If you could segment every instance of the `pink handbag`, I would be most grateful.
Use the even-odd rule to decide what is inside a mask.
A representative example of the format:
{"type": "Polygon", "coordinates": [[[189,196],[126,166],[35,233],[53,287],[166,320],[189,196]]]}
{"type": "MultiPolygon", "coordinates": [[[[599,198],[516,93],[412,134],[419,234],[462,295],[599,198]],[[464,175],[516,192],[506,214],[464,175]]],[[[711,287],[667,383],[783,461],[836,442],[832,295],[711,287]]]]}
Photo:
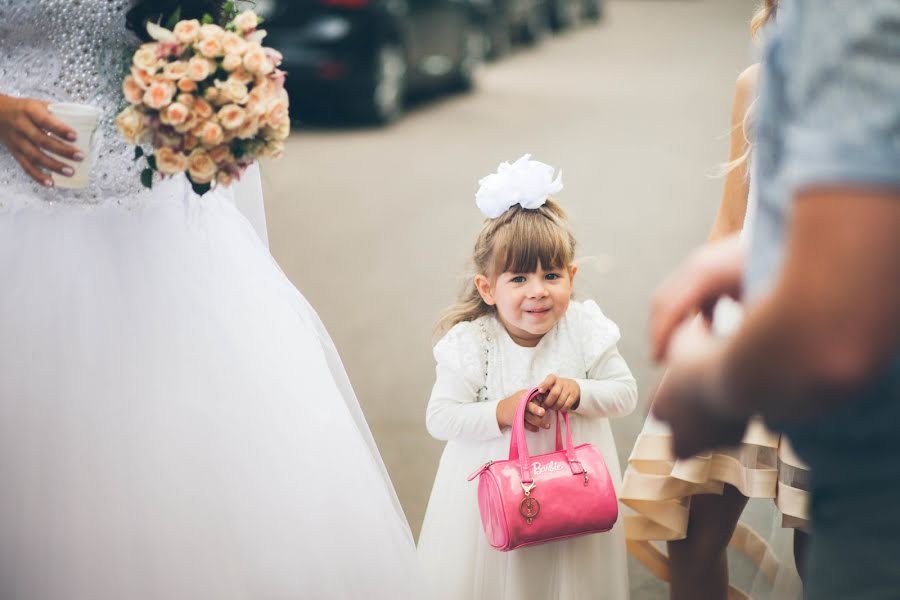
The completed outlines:
{"type": "Polygon", "coordinates": [[[519,404],[513,426],[508,460],[490,461],[469,477],[469,481],[479,476],[478,501],[483,527],[490,546],[502,551],[610,530],[618,518],[618,504],[614,488],[602,455],[591,443],[574,447],[568,413],[563,413],[566,429],[566,446],[562,446],[559,412],[556,421],[556,451],[538,456],[529,456],[524,427],[524,416],[527,403],[540,394],[536,387],[525,394],[519,404]]]}

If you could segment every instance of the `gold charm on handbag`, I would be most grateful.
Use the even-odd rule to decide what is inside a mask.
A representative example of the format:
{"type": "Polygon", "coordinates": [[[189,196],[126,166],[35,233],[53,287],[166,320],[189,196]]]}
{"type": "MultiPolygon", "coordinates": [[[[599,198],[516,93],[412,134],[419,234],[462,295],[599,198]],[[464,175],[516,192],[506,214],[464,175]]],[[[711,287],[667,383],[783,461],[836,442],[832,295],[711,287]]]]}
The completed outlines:
{"type": "Polygon", "coordinates": [[[540,512],[540,502],[535,498],[531,497],[531,493],[536,484],[533,482],[526,486],[523,482],[522,485],[525,496],[522,500],[519,507],[519,511],[529,525],[533,523],[534,520],[540,512]]]}

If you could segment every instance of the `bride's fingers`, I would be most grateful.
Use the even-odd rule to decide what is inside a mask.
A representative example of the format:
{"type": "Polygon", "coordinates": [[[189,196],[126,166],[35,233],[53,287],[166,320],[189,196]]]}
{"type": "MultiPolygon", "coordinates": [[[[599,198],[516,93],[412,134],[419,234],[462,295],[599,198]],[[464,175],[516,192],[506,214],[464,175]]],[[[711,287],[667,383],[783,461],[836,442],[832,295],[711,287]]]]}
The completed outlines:
{"type": "Polygon", "coordinates": [[[28,123],[24,126],[21,132],[32,144],[39,148],[70,159],[79,161],[84,158],[78,148],[63,142],[56,138],[50,135],[44,130],[33,124],[28,123]]]}
{"type": "Polygon", "coordinates": [[[46,154],[29,141],[24,141],[20,145],[20,151],[31,163],[37,167],[48,170],[67,176],[71,176],[74,172],[72,168],[46,154]]]}
{"type": "Polygon", "coordinates": [[[15,151],[13,155],[15,159],[26,173],[35,181],[39,184],[46,187],[52,187],[52,180],[47,173],[44,172],[37,167],[25,156],[21,152],[15,151]]]}
{"type": "Polygon", "coordinates": [[[26,113],[34,125],[41,130],[49,132],[55,135],[59,138],[71,141],[75,141],[77,136],[74,130],[52,115],[47,108],[49,103],[41,101],[35,101],[26,106],[26,113]]]}

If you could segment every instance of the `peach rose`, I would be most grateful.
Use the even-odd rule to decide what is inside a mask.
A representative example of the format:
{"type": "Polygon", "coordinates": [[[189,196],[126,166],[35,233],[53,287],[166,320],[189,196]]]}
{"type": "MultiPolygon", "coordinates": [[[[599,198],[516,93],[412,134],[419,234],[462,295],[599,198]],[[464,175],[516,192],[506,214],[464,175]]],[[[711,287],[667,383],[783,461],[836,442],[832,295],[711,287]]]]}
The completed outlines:
{"type": "Polygon", "coordinates": [[[242,55],[246,52],[248,45],[246,41],[238,34],[231,32],[226,32],[222,38],[222,44],[225,54],[231,54],[242,55]]]}
{"type": "Polygon", "coordinates": [[[254,75],[250,73],[241,67],[234,71],[228,78],[249,86],[255,79],[254,75]]]}
{"type": "Polygon", "coordinates": [[[185,134],[194,130],[201,122],[201,121],[197,116],[195,112],[190,112],[188,117],[183,123],[174,126],[176,131],[181,134],[185,134]]]}
{"type": "Polygon", "coordinates": [[[200,40],[209,39],[215,39],[221,41],[226,31],[220,26],[213,24],[205,24],[200,27],[199,36],[200,40]]]}
{"type": "Polygon", "coordinates": [[[194,45],[194,48],[202,55],[207,58],[215,58],[223,55],[223,48],[220,39],[212,37],[202,39],[194,45]]]}
{"type": "Polygon", "coordinates": [[[256,29],[259,24],[259,20],[256,14],[251,10],[247,10],[235,18],[233,22],[234,26],[240,31],[244,33],[250,32],[256,29]]]}
{"type": "Polygon", "coordinates": [[[135,66],[131,66],[131,73],[139,87],[143,90],[145,90],[149,87],[153,80],[153,76],[148,72],[135,66]]]}
{"type": "Polygon", "coordinates": [[[224,187],[228,187],[232,184],[234,179],[232,175],[226,171],[220,171],[217,176],[217,180],[218,184],[224,187]]]}
{"type": "Polygon", "coordinates": [[[234,71],[240,68],[243,64],[243,60],[241,56],[237,54],[226,54],[222,62],[222,68],[229,72],[234,71]]]}
{"type": "Polygon", "coordinates": [[[137,82],[134,76],[128,75],[123,82],[123,92],[126,99],[130,104],[139,104],[142,102],[144,91],[137,82]]]}
{"type": "Polygon", "coordinates": [[[188,159],[188,172],[192,181],[198,184],[211,183],[217,172],[217,166],[207,152],[199,148],[195,148],[191,153],[188,159]]]}
{"type": "Polygon", "coordinates": [[[175,61],[166,64],[163,68],[163,77],[168,80],[175,81],[185,78],[187,75],[187,63],[184,61],[175,61]]]}
{"type": "Polygon", "coordinates": [[[274,128],[287,119],[288,119],[288,105],[281,100],[277,100],[271,104],[269,109],[265,116],[265,120],[268,125],[274,128]]]}
{"type": "Polygon", "coordinates": [[[157,169],[162,173],[166,175],[173,175],[184,172],[187,168],[188,164],[188,158],[183,154],[168,147],[159,148],[155,153],[157,169]]]}
{"type": "Polygon", "coordinates": [[[191,109],[196,101],[196,97],[194,95],[187,93],[177,94],[175,101],[185,105],[191,109]]]}
{"type": "Polygon", "coordinates": [[[243,104],[247,102],[249,94],[247,86],[233,78],[228,78],[230,79],[223,83],[217,82],[216,86],[220,88],[221,93],[225,99],[231,102],[239,104],[243,104]]]}
{"type": "Polygon", "coordinates": [[[221,165],[234,162],[234,157],[230,149],[227,145],[219,145],[207,151],[208,153],[217,165],[221,165]]]}
{"type": "Polygon", "coordinates": [[[207,121],[203,126],[200,133],[200,140],[204,146],[211,147],[216,146],[222,143],[224,139],[224,132],[221,126],[217,123],[213,121],[207,121]]]}
{"type": "Polygon", "coordinates": [[[175,27],[173,32],[180,43],[188,45],[194,43],[199,36],[201,27],[200,22],[196,19],[180,21],[175,27]]]}
{"type": "Polygon", "coordinates": [[[153,109],[160,110],[170,104],[175,94],[176,88],[174,84],[168,81],[160,80],[153,82],[144,94],[143,101],[145,105],[153,109]]]}
{"type": "Polygon", "coordinates": [[[187,77],[193,81],[200,82],[208,78],[212,72],[213,68],[209,60],[195,55],[188,63],[187,72],[187,77]]]}
{"type": "Polygon", "coordinates": [[[122,111],[116,118],[116,123],[117,127],[128,143],[135,144],[139,143],[145,130],[144,123],[144,115],[135,108],[130,106],[122,111]]]}
{"type": "Polygon", "coordinates": [[[257,119],[247,119],[243,125],[236,130],[236,134],[239,139],[250,139],[254,137],[259,133],[260,123],[257,119]]]}
{"type": "Polygon", "coordinates": [[[175,126],[181,125],[187,121],[190,114],[190,108],[179,102],[174,102],[165,108],[164,113],[169,124],[175,126]]]}
{"type": "Polygon", "coordinates": [[[196,148],[199,144],[199,139],[191,134],[185,135],[184,143],[184,149],[190,151],[196,148]]]}
{"type": "Polygon", "coordinates": [[[291,130],[291,124],[289,119],[285,119],[284,121],[273,127],[270,127],[267,131],[274,140],[284,141],[289,137],[291,130]]]}
{"type": "Polygon", "coordinates": [[[257,75],[267,75],[273,72],[274,68],[273,64],[266,55],[265,51],[258,45],[254,45],[248,50],[244,56],[244,67],[251,73],[257,75]]]}
{"type": "Polygon", "coordinates": [[[202,99],[197,99],[194,104],[193,109],[200,119],[208,119],[212,117],[214,113],[214,109],[206,100],[202,99]]]}
{"type": "Polygon", "coordinates": [[[241,127],[246,122],[246,113],[243,108],[235,104],[227,104],[218,111],[218,118],[223,127],[228,130],[235,130],[241,127]]]}
{"type": "Polygon", "coordinates": [[[158,53],[159,45],[155,43],[149,43],[141,46],[136,52],[133,58],[133,65],[151,74],[155,74],[159,67],[161,62],[158,53]]]}
{"type": "Polygon", "coordinates": [[[190,79],[186,78],[178,81],[177,86],[180,91],[189,94],[196,92],[198,88],[196,82],[190,79]]]}
{"type": "Polygon", "coordinates": [[[215,103],[218,102],[220,94],[219,90],[215,86],[211,86],[206,88],[204,92],[204,99],[211,103],[215,103]]]}

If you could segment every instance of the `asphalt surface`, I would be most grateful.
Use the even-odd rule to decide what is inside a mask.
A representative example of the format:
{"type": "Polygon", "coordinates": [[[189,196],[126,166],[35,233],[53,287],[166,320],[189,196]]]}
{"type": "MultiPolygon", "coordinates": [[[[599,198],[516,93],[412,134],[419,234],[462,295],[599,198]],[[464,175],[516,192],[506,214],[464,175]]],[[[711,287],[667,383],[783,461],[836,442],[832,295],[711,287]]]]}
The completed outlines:
{"type": "MultiPolygon", "coordinates": [[[[620,348],[638,380],[642,398],[636,413],[612,423],[623,465],[643,421],[659,371],[649,363],[646,323],[651,293],[667,272],[708,234],[719,199],[722,181],[713,176],[726,157],[729,114],[735,79],[754,56],[747,29],[754,3],[747,0],[612,0],[603,24],[584,26],[514,54],[482,70],[476,92],[419,102],[399,123],[384,129],[310,122],[292,135],[283,161],[262,167],[272,252],[289,277],[318,310],[340,350],[414,532],[418,534],[442,446],[424,431],[424,410],[434,377],[430,331],[441,309],[453,301],[482,217],[473,202],[478,178],[493,171],[499,162],[526,154],[564,169],[565,190],[558,197],[572,218],[580,248],[576,293],[582,298],[594,298],[623,331],[620,348]]],[[[632,598],[665,598],[665,587],[632,563],[632,598]]]]}

